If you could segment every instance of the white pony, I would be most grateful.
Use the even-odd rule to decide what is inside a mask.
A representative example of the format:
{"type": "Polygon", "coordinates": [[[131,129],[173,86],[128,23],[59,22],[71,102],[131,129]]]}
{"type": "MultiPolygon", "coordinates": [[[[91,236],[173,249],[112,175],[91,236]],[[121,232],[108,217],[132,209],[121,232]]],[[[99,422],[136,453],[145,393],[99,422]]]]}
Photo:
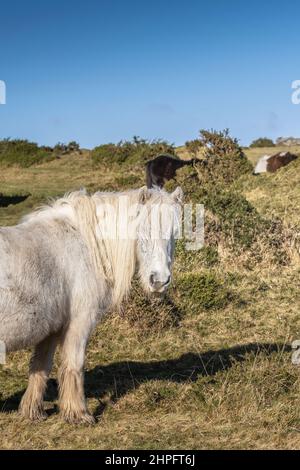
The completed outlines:
{"type": "Polygon", "coordinates": [[[81,191],[66,196],[24,218],[18,226],[0,228],[0,340],[5,343],[7,352],[35,346],[30,366],[29,383],[20,405],[20,414],[31,419],[40,419],[44,417],[43,398],[56,346],[60,344],[62,361],[59,371],[59,398],[61,415],[69,422],[84,422],[91,423],[95,420],[88,412],[85,401],[83,381],[83,369],[86,346],[90,335],[96,324],[108,310],[118,307],[128,293],[137,265],[142,284],[148,292],[163,292],[170,284],[175,232],[178,225],[182,192],[179,187],[171,194],[159,190],[143,188],[122,193],[95,193],[92,197],[81,191]]]}

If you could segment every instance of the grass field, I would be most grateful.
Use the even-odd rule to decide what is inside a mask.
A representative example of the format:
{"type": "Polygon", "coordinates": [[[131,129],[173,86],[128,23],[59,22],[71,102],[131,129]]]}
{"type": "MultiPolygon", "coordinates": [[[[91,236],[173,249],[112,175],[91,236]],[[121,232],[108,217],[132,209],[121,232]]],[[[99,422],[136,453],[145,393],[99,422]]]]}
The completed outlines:
{"type": "MultiPolygon", "coordinates": [[[[169,312],[166,306],[140,311],[138,302],[128,304],[128,315],[114,314],[99,325],[90,341],[87,354],[85,387],[89,408],[97,418],[97,425],[88,427],[68,425],[61,421],[57,412],[57,386],[56,382],[57,356],[46,396],[46,407],[50,416],[46,421],[33,424],[18,417],[17,408],[27,382],[27,372],[30,353],[22,351],[9,355],[6,365],[0,366],[0,424],[2,449],[169,449],[300,449],[300,370],[291,364],[291,341],[300,338],[300,267],[298,250],[300,193],[300,161],[296,161],[272,175],[254,176],[250,173],[235,181],[232,187],[247,199],[262,217],[280,221],[287,262],[275,262],[274,257],[279,249],[275,242],[256,256],[261,240],[257,240],[256,249],[230,250],[223,239],[219,242],[215,256],[182,255],[179,248],[175,262],[174,285],[170,293],[173,305],[169,312]],[[207,299],[194,301],[194,291],[188,292],[194,278],[205,280],[203,289],[205,294],[213,287],[210,301],[215,301],[212,308],[207,299]]],[[[15,224],[19,218],[50,198],[84,186],[90,191],[142,186],[144,177],[140,171],[126,169],[126,178],[121,167],[93,167],[87,151],[81,155],[72,155],[43,164],[22,169],[16,167],[0,168],[0,225],[15,224]]],[[[246,151],[252,164],[266,149],[246,151]]]]}

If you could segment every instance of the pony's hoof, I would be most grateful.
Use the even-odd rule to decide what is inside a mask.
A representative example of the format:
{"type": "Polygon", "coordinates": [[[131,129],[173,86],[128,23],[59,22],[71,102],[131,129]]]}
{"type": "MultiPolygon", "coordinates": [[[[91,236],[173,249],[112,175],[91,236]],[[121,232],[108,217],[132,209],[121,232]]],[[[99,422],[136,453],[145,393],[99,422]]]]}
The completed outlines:
{"type": "Polygon", "coordinates": [[[37,422],[46,420],[48,416],[44,410],[40,408],[36,408],[28,409],[20,408],[19,410],[19,414],[20,414],[22,418],[29,419],[30,421],[34,421],[37,422]]]}
{"type": "Polygon", "coordinates": [[[79,413],[73,412],[75,413],[70,412],[68,413],[62,413],[62,415],[65,421],[70,424],[82,424],[91,425],[95,424],[96,420],[95,419],[91,414],[87,412],[79,413]]]}

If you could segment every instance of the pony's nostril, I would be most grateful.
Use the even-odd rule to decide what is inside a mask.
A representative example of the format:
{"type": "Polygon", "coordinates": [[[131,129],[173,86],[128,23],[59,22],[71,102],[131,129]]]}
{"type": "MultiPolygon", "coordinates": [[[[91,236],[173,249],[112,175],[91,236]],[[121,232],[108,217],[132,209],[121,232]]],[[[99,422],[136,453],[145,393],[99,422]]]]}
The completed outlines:
{"type": "Polygon", "coordinates": [[[170,275],[164,280],[159,279],[157,273],[152,273],[149,278],[150,285],[155,288],[160,288],[164,286],[166,286],[170,283],[171,277],[170,275]]]}
{"type": "Polygon", "coordinates": [[[153,286],[155,283],[155,278],[154,274],[151,274],[150,277],[150,284],[153,286]]]}

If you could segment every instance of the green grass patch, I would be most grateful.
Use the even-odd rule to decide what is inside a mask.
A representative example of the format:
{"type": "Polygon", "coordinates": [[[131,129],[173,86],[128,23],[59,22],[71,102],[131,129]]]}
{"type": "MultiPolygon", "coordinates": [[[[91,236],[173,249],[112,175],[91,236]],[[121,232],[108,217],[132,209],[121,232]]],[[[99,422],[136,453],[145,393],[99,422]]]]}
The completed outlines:
{"type": "Polygon", "coordinates": [[[214,272],[207,272],[198,274],[192,273],[188,273],[182,276],[180,276],[176,283],[176,291],[178,292],[180,300],[182,301],[184,305],[194,312],[196,312],[200,309],[209,310],[217,310],[226,307],[233,299],[233,295],[225,285],[223,281],[216,276],[214,272]]]}
{"type": "Polygon", "coordinates": [[[185,246],[187,242],[185,239],[176,241],[175,256],[176,269],[180,272],[184,272],[203,268],[210,268],[218,265],[219,261],[219,256],[216,247],[210,246],[205,246],[199,250],[195,251],[187,250],[185,246]]]}

